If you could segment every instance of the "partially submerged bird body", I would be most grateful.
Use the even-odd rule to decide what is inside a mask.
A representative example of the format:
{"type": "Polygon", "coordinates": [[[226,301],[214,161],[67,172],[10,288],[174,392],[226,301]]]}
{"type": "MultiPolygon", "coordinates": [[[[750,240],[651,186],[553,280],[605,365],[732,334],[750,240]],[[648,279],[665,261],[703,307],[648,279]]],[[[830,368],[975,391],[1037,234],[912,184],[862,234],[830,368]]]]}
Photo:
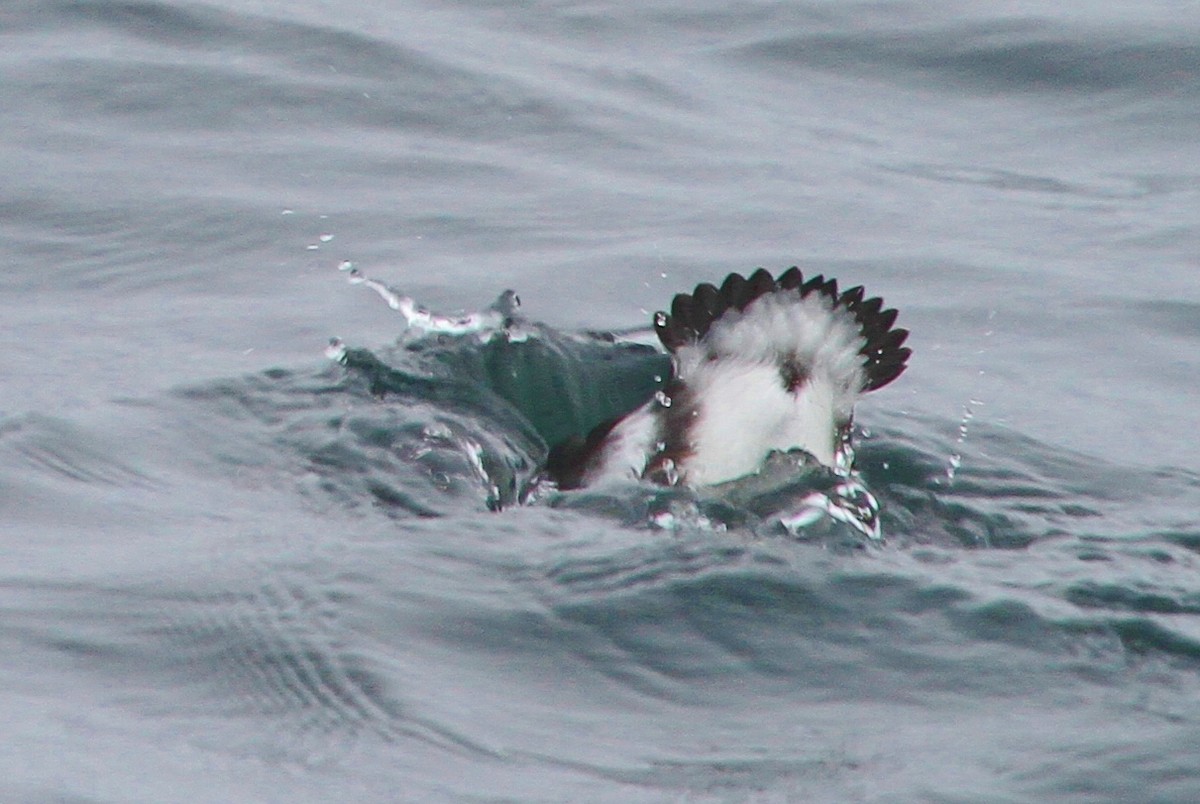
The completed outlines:
{"type": "Polygon", "coordinates": [[[659,339],[672,356],[673,373],[658,396],[624,416],[601,424],[585,437],[570,439],[551,450],[545,473],[562,489],[578,488],[612,479],[644,478],[664,484],[709,485],[729,481],[756,471],[770,452],[803,449],[823,465],[835,467],[843,439],[848,439],[856,400],[864,393],[884,386],[903,373],[911,350],[903,346],[908,331],[892,328],[898,312],[884,309],[880,298],[865,299],[862,286],[839,293],[836,280],[818,276],[806,280],[795,266],[776,278],[761,268],[748,278],[731,273],[719,288],[706,283],[674,298],[670,313],[656,313],[654,323],[659,339]]]}

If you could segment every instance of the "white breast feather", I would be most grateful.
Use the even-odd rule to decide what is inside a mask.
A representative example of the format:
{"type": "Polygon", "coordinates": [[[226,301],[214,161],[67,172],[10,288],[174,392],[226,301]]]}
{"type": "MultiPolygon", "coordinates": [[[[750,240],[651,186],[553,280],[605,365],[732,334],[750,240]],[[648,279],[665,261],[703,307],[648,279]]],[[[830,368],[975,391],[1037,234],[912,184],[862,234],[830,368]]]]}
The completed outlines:
{"type": "Polygon", "coordinates": [[[676,375],[686,383],[690,397],[695,403],[690,438],[692,453],[682,469],[688,484],[720,483],[755,471],[770,451],[803,448],[826,465],[833,465],[839,427],[849,420],[866,378],[860,353],[864,340],[852,316],[815,293],[802,300],[792,294],[778,293],[760,298],[741,313],[728,313],[713,325],[705,338],[696,345],[681,347],[676,353],[676,375]],[[790,363],[800,368],[807,379],[794,394],[785,388],[781,367],[790,363]]]}

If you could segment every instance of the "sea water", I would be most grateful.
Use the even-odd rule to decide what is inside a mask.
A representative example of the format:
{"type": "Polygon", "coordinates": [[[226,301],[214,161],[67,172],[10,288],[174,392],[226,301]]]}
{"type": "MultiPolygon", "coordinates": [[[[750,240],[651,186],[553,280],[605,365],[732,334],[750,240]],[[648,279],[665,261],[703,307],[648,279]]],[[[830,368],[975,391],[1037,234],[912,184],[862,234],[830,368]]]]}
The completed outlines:
{"type": "Polygon", "coordinates": [[[1184,3],[758,3],[218,2],[10,2],[0,18],[0,672],[0,799],[7,801],[1193,801],[1200,793],[1200,495],[1194,403],[1200,367],[1200,14],[1184,3]],[[674,293],[762,265],[776,272],[793,264],[883,296],[912,334],[910,371],[858,407],[856,470],[878,508],[878,539],[803,501],[840,497],[795,456],[776,456],[761,474],[723,492],[646,487],[530,493],[549,442],[654,394],[670,366],[639,334],[674,293]]]}

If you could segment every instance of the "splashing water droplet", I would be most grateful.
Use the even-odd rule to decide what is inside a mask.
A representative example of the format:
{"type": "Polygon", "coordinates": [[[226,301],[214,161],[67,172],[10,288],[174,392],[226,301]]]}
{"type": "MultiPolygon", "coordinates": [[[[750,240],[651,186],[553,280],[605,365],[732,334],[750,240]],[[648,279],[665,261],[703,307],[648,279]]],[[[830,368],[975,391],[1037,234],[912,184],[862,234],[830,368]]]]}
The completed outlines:
{"type": "Polygon", "coordinates": [[[334,239],[334,235],[330,234],[321,234],[319,237],[320,242],[325,243],[332,241],[334,239]]]}
{"type": "Polygon", "coordinates": [[[975,399],[971,399],[968,404],[964,406],[958,429],[956,444],[960,450],[949,457],[945,474],[949,482],[953,483],[957,470],[961,467],[962,461],[961,450],[969,434],[969,426],[975,416],[973,406],[979,406],[984,403],[975,399]]]}
{"type": "Polygon", "coordinates": [[[660,390],[655,393],[655,399],[663,408],[670,408],[673,402],[672,398],[664,392],[660,390]]]}
{"type": "Polygon", "coordinates": [[[878,501],[856,474],[852,474],[836,487],[832,494],[814,492],[802,500],[799,509],[779,517],[779,522],[792,537],[803,537],[803,530],[825,517],[848,525],[873,541],[880,541],[882,537],[878,501]]]}
{"type": "Polygon", "coordinates": [[[510,289],[502,292],[491,306],[490,309],[507,316],[514,315],[521,305],[520,296],[514,291],[510,289]]]}
{"type": "Polygon", "coordinates": [[[341,338],[333,337],[330,341],[324,352],[327,358],[336,362],[340,362],[344,361],[346,354],[346,348],[341,338]]]}
{"type": "Polygon", "coordinates": [[[675,517],[671,512],[660,512],[653,515],[649,518],[650,525],[662,530],[672,530],[676,529],[677,525],[675,517]]]}
{"type": "Polygon", "coordinates": [[[477,335],[485,342],[500,334],[515,342],[527,339],[533,332],[521,326],[520,320],[516,318],[516,311],[520,304],[520,299],[514,291],[507,290],[487,309],[462,315],[445,315],[436,313],[418,304],[416,300],[379,281],[364,275],[348,260],[339,264],[339,270],[348,272],[350,284],[361,284],[373,289],[393,309],[400,313],[409,327],[420,332],[441,333],[451,335],[477,335]]]}
{"type": "Polygon", "coordinates": [[[781,516],[779,520],[790,536],[797,537],[802,536],[804,530],[819,521],[825,514],[824,504],[828,500],[822,495],[812,495],[801,502],[802,507],[791,513],[781,516]],[[819,501],[813,497],[820,497],[819,501]]]}
{"type": "Polygon", "coordinates": [[[659,311],[654,314],[654,323],[656,327],[665,327],[668,322],[668,317],[666,313],[659,311]]]}
{"type": "Polygon", "coordinates": [[[962,460],[961,455],[954,453],[949,458],[946,473],[947,479],[952,482],[955,478],[956,471],[961,467],[962,460]]]}

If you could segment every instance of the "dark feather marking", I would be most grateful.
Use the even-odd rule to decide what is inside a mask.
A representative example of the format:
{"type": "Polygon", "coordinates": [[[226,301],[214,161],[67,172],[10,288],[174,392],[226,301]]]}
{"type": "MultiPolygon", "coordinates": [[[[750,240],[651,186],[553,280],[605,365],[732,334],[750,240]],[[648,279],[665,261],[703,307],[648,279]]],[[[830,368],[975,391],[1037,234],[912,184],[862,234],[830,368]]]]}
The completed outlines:
{"type": "Polygon", "coordinates": [[[784,387],[789,393],[797,393],[800,389],[809,379],[809,375],[796,359],[792,358],[783,362],[780,366],[780,372],[784,387]]]}
{"type": "Polygon", "coordinates": [[[747,289],[748,285],[744,277],[736,273],[732,273],[724,281],[720,289],[720,296],[726,309],[743,310],[748,297],[747,289]]]}
{"type": "Polygon", "coordinates": [[[711,325],[720,315],[720,303],[717,288],[709,283],[704,283],[697,286],[693,294],[693,316],[694,328],[699,338],[705,337],[711,325]]]}
{"type": "Polygon", "coordinates": [[[673,485],[678,482],[684,463],[695,453],[691,437],[692,426],[698,410],[698,402],[685,382],[672,378],[664,388],[664,395],[671,400],[670,406],[658,410],[658,442],[662,445],[650,458],[643,473],[644,478],[661,485],[673,485]],[[669,472],[669,467],[674,467],[675,473],[669,472]]]}
{"type": "Polygon", "coordinates": [[[687,342],[684,336],[683,328],[672,317],[665,313],[660,312],[655,315],[654,326],[661,342],[667,350],[673,352],[678,348],[684,346],[687,342]]]}
{"type": "Polygon", "coordinates": [[[586,482],[588,474],[596,468],[604,443],[614,428],[624,417],[618,417],[597,425],[584,437],[576,435],[556,445],[550,450],[545,466],[545,474],[562,490],[581,488],[586,482]]]}
{"type": "Polygon", "coordinates": [[[860,320],[866,320],[878,316],[883,305],[883,299],[879,297],[874,297],[863,302],[858,306],[858,310],[855,311],[860,320]]]}
{"type": "Polygon", "coordinates": [[[693,324],[692,305],[693,297],[686,294],[679,294],[674,297],[671,307],[671,318],[678,326],[685,339],[694,341],[696,339],[695,328],[693,324]]]}
{"type": "Polygon", "coordinates": [[[839,306],[850,308],[858,304],[862,301],[865,290],[863,286],[860,285],[843,292],[838,302],[839,306]]]}
{"type": "Polygon", "coordinates": [[[779,289],[775,279],[765,269],[759,268],[751,275],[748,281],[748,297],[746,302],[740,309],[744,309],[750,302],[770,293],[774,292],[779,289]]]}
{"type": "Polygon", "coordinates": [[[893,308],[882,312],[877,316],[863,322],[862,323],[864,335],[869,339],[881,336],[890,330],[899,312],[893,308]]]}
{"type": "Polygon", "coordinates": [[[783,273],[779,278],[778,283],[781,288],[785,290],[793,290],[801,286],[804,280],[802,272],[797,266],[792,266],[783,273]]]}
{"type": "Polygon", "coordinates": [[[739,285],[739,296],[734,300],[738,310],[744,310],[754,299],[754,288],[749,277],[745,283],[739,285]]]}
{"type": "Polygon", "coordinates": [[[905,341],[909,334],[908,330],[902,329],[894,329],[889,332],[879,340],[880,348],[881,351],[894,351],[900,347],[905,341]]]}

